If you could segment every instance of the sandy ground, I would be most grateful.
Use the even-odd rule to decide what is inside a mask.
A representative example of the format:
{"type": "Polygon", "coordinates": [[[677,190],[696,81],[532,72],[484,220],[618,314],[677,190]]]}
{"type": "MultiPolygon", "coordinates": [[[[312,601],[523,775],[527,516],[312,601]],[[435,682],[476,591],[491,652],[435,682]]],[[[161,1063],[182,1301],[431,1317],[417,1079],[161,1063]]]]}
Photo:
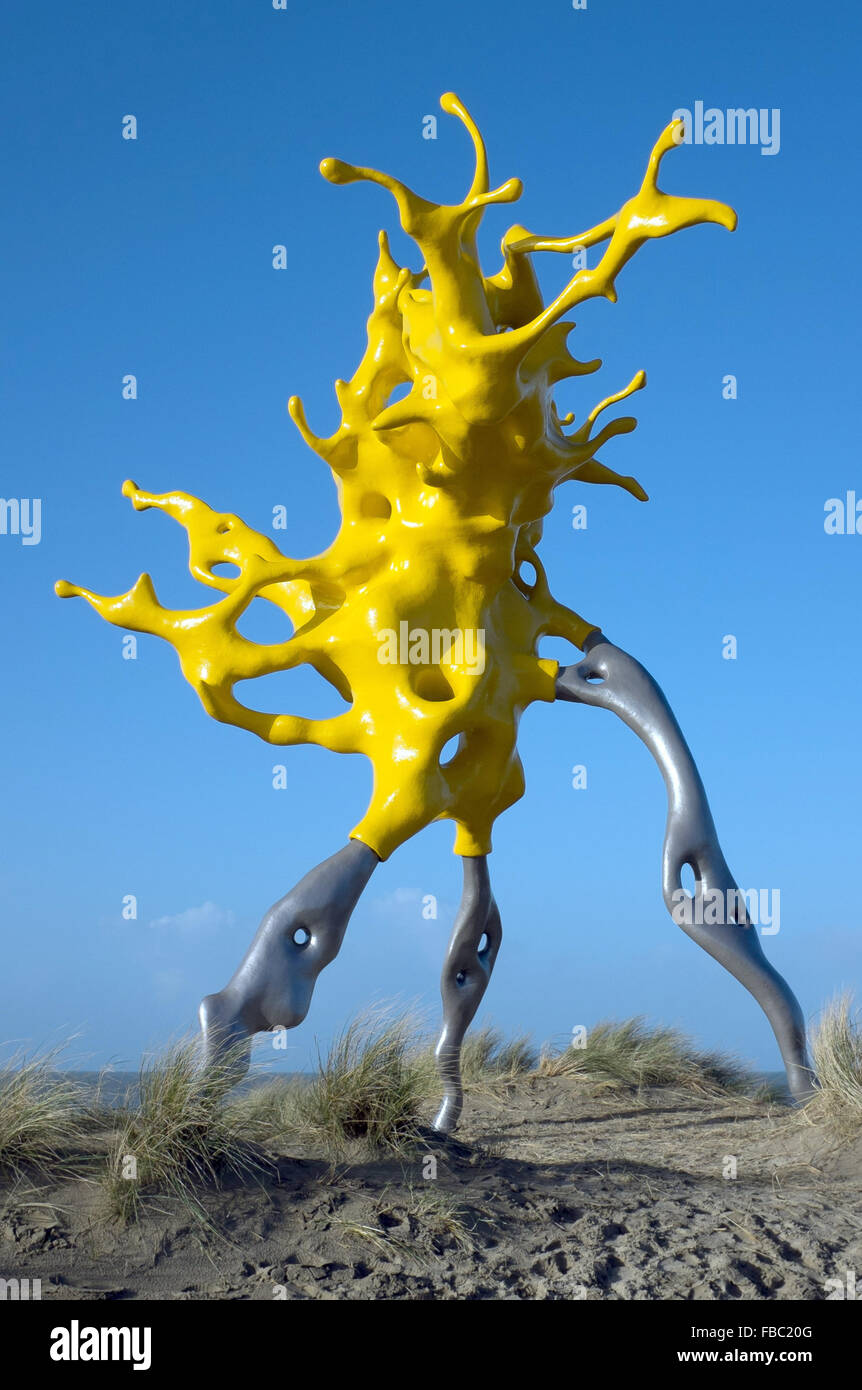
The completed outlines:
{"type": "Polygon", "coordinates": [[[172,1201],[161,1200],[139,1225],[126,1230],[104,1224],[96,1185],[83,1181],[0,1190],[0,1276],[42,1280],[42,1299],[508,1299],[821,1300],[827,1296],[826,1280],[862,1270],[862,1139],[841,1145],[784,1107],[741,1100],[716,1101],[660,1089],[638,1095],[593,1091],[577,1080],[530,1078],[499,1094],[470,1094],[457,1142],[433,1143],[400,1162],[387,1159],[332,1165],[286,1142],[269,1177],[205,1194],[207,1228],[172,1201]]]}

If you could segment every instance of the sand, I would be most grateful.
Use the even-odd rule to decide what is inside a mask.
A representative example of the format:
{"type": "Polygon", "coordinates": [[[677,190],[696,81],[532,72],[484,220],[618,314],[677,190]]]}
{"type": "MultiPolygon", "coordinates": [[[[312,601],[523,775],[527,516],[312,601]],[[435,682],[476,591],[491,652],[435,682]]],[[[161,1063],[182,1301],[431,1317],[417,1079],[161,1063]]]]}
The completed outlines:
{"type": "Polygon", "coordinates": [[[202,1196],[206,1225],[172,1199],[157,1198],[139,1225],[125,1229],[104,1222],[97,1185],[81,1179],[2,1186],[0,1190],[0,1276],[39,1279],[43,1299],[217,1299],[825,1300],[829,1281],[862,1269],[862,1139],[840,1142],[784,1106],[656,1089],[638,1094],[599,1090],[581,1080],[533,1077],[494,1093],[471,1093],[456,1142],[432,1141],[403,1160],[366,1157],[333,1165],[287,1139],[260,1182],[231,1180],[202,1196]]]}

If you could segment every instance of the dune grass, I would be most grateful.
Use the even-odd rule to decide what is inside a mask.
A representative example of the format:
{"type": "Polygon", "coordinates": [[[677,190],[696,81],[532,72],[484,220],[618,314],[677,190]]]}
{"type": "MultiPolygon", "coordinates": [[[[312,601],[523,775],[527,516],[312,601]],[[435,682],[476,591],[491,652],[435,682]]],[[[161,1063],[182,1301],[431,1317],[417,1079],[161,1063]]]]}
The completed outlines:
{"type": "Polygon", "coordinates": [[[229,1102],[234,1113],[234,1121],[238,1129],[249,1141],[263,1144],[285,1138],[299,1131],[302,1126],[300,1094],[308,1083],[304,1080],[276,1075],[231,1098],[229,1102]]]}
{"type": "MultiPolygon", "coordinates": [[[[318,1071],[306,1082],[273,1080],[236,1101],[250,1135],[261,1138],[292,1133],[320,1146],[333,1157],[342,1157],[348,1148],[358,1146],[370,1152],[401,1153],[413,1143],[429,1120],[441,1093],[432,1048],[413,1012],[396,1012],[383,1005],[355,1017],[335,1039],[325,1056],[318,1055],[318,1071]]],[[[526,1036],[509,1039],[489,1023],[466,1038],[462,1051],[462,1074],[466,1088],[486,1088],[536,1070],[538,1052],[526,1036]]]]}
{"type": "Polygon", "coordinates": [[[321,1142],[332,1154],[340,1154],[357,1141],[369,1151],[403,1152],[419,1137],[435,1087],[433,1071],[422,1044],[417,1040],[417,1019],[410,1013],[378,1008],[357,1015],[334,1040],[326,1056],[318,1058],[318,1071],[307,1084],[294,1089],[287,1102],[293,1121],[306,1136],[321,1142]]]}
{"type": "MultiPolygon", "coordinates": [[[[108,1216],[131,1222],[161,1195],[174,1196],[203,1219],[202,1193],[230,1177],[261,1177],[271,1165],[270,1154],[295,1141],[316,1149],[335,1162],[349,1156],[403,1155],[424,1139],[441,1092],[428,1035],[414,1012],[380,1004],[352,1019],[318,1060],[317,1073],[303,1080],[277,1079],[239,1095],[233,1093],[237,1060],[231,1055],[201,1074],[196,1040],[180,1041],[143,1065],[136,1102],[114,1110],[83,1095],[56,1070],[55,1052],[29,1059],[16,1056],[0,1069],[0,1175],[40,1166],[56,1172],[71,1152],[109,1150],[101,1181],[108,1216]]],[[[483,1091],[532,1077],[581,1077],[599,1089],[671,1086],[708,1094],[753,1092],[751,1075],[734,1058],[698,1049],[683,1033],[636,1019],[601,1022],[590,1030],[585,1046],[539,1056],[528,1037],[507,1038],[490,1023],[468,1035],[461,1055],[466,1090],[483,1091]]],[[[821,1087],[816,1102],[825,1112],[862,1116],[862,1039],[846,998],[827,1009],[813,1043],[821,1087]]]]}
{"type": "Polygon", "coordinates": [[[542,1056],[539,1065],[539,1075],[547,1077],[585,1077],[602,1087],[638,1089],[649,1086],[670,1086],[707,1093],[725,1092],[750,1093],[754,1088],[753,1078],[747,1068],[732,1056],[698,1049],[685,1034],[672,1027],[648,1024],[641,1016],[623,1021],[603,1020],[589,1030],[583,1047],[571,1046],[555,1054],[542,1056]]]}
{"type": "Polygon", "coordinates": [[[817,1093],[805,1108],[805,1115],[812,1120],[825,1120],[843,1132],[857,1135],[862,1129],[862,1029],[859,1009],[854,1007],[853,994],[846,992],[837,996],[825,1007],[811,1036],[811,1051],[817,1083],[817,1093]]]}
{"type": "Polygon", "coordinates": [[[198,1196],[201,1187],[216,1186],[228,1173],[243,1178],[259,1176],[267,1166],[251,1141],[242,1110],[227,1101],[236,1075],[236,1059],[231,1053],[204,1074],[199,1071],[197,1042],[185,1040],[168,1047],[164,1053],[149,1060],[140,1072],[138,1105],[117,1113],[113,1138],[102,1183],[109,1213],[126,1223],[138,1219],[149,1201],[159,1194],[178,1198],[197,1218],[206,1219],[198,1196]]]}
{"type": "Polygon", "coordinates": [[[85,1133],[85,1102],[80,1089],[57,1069],[58,1057],[64,1048],[59,1047],[30,1056],[20,1052],[13,1053],[0,1067],[0,1174],[6,1177],[22,1178],[28,1170],[39,1169],[56,1175],[68,1170],[71,1156],[80,1146],[85,1133]]]}
{"type": "Polygon", "coordinates": [[[462,1075],[465,1085],[497,1079],[507,1079],[535,1071],[539,1060],[538,1051],[528,1036],[522,1034],[508,1040],[493,1024],[486,1024],[479,1029],[467,1035],[462,1048],[461,1061],[462,1075]]]}

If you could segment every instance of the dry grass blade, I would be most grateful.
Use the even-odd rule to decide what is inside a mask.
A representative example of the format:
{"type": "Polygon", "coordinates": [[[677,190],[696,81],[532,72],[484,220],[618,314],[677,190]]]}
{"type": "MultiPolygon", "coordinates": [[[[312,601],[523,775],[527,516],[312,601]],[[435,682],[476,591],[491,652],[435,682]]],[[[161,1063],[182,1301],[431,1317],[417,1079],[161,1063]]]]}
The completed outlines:
{"type": "Polygon", "coordinates": [[[392,1259],[397,1256],[408,1261],[422,1262],[422,1252],[404,1238],[394,1235],[385,1229],[360,1222],[347,1219],[336,1218],[332,1223],[345,1238],[363,1242],[377,1253],[387,1259],[392,1259]]]}
{"type": "Polygon", "coordinates": [[[458,1195],[433,1185],[427,1185],[421,1188],[408,1187],[407,1215],[416,1223],[417,1228],[438,1241],[442,1240],[463,1250],[473,1247],[477,1214],[487,1217],[487,1213],[468,1209],[458,1195]]]}

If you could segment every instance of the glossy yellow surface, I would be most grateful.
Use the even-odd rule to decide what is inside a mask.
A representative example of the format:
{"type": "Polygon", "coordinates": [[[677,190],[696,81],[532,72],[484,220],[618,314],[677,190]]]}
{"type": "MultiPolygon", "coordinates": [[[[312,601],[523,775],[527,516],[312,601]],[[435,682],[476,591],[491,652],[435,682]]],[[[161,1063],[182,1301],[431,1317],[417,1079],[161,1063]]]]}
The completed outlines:
{"type": "Polygon", "coordinates": [[[335,382],[342,423],[328,439],[313,435],[295,396],[288,409],[305,441],[329,466],[336,478],[343,521],[331,548],[311,559],[286,559],[272,540],[182,492],[154,496],[128,481],[122,489],[137,510],[159,507],[188,530],[191,574],[223,596],[206,608],[174,612],[161,607],[146,573],[127,594],[111,599],[61,580],[60,596],[83,595],[108,622],[160,636],[176,647],[183,672],[209,714],[278,745],[314,743],[339,752],[365,753],[373,764],[374,786],[368,811],[352,833],[383,857],[429,822],[442,817],[456,821],[455,853],[474,856],[490,850],[493,819],[523,794],[524,778],[515,743],[520,712],[533,700],[553,701],[557,662],[536,655],[543,634],[562,636],[580,647],[594,626],[553,599],[536,550],[556,486],[567,480],[616,484],[645,501],[640,484],[599,463],[595,453],[608,439],[634,429],[635,419],[622,417],[593,432],[600,412],[645,385],[640,371],[625,389],[601,401],[570,434],[551,397],[556,382],[596,371],[601,361],[579,362],[567,351],[565,313],[596,295],[616,300],[615,277],[643,241],[707,221],[734,228],[734,211],[720,203],[665,195],[655,185],[660,162],[679,137],[679,121],[666,128],[653,149],[641,188],[614,217],[575,237],[541,238],[516,225],[503,236],[503,267],[487,278],[479,265],[475,236],[485,207],[516,201],[522,185],[514,178],[490,192],[485,148],[472,118],[452,93],[440,105],[463,122],[476,148],[475,176],[463,203],[437,206],[382,173],[326,158],[320,170],[331,183],[376,182],[394,194],[403,228],[423,252],[425,267],[418,274],[397,265],[381,232],[366,352],[350,382],[335,382]],[[324,720],[255,712],[233,695],[236,682],[309,663],[350,703],[346,712],[324,720]],[[530,257],[536,251],[572,252],[609,242],[595,267],[578,271],[557,297],[544,307],[530,257]],[[236,621],[256,598],[275,604],[290,618],[294,635],[279,645],[258,645],[236,632],[236,621]],[[435,632],[484,638],[484,669],[466,659],[470,648],[432,651],[435,632]],[[392,664],[380,660],[389,633],[404,635],[392,664]],[[441,766],[441,750],[457,734],[456,756],[441,766]],[[224,561],[239,567],[237,578],[213,572],[224,561]],[[388,405],[394,390],[406,382],[410,393],[388,405]]]}

